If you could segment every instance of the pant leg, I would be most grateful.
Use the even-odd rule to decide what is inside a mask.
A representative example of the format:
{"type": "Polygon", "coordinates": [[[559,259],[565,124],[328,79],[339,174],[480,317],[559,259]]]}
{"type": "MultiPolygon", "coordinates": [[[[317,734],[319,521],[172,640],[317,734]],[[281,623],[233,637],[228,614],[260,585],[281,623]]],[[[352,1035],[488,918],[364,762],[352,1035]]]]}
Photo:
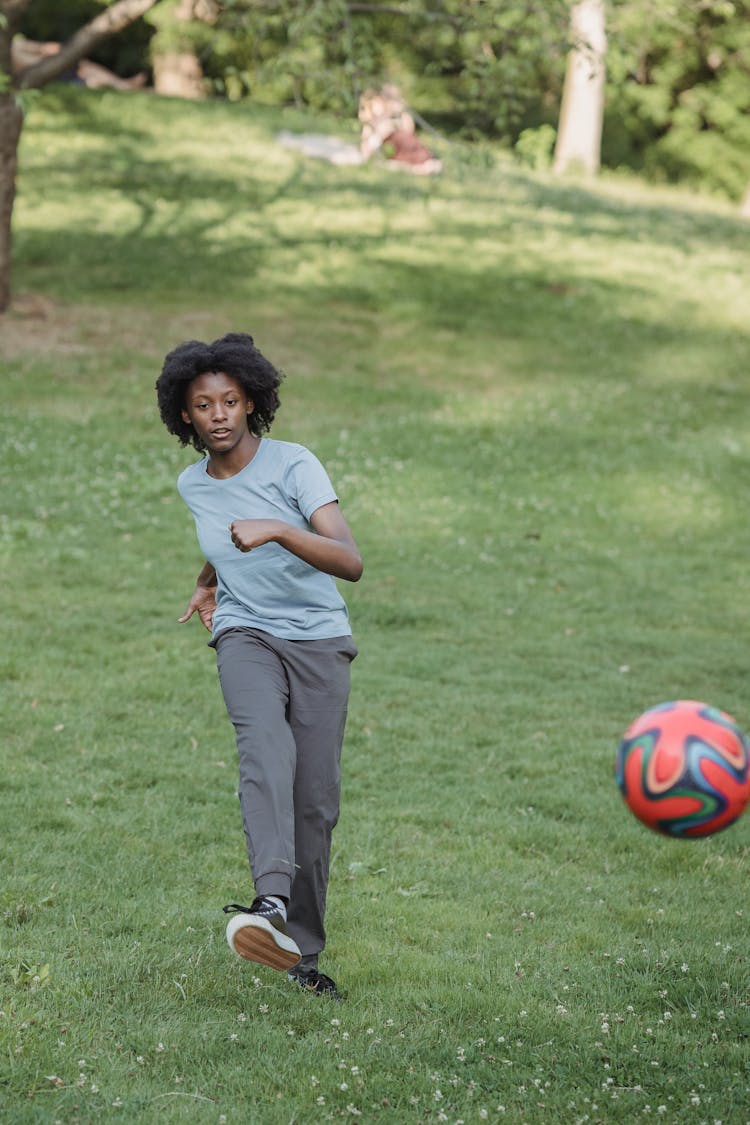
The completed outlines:
{"type": "Polygon", "coordinates": [[[239,761],[239,795],[250,866],[257,894],[275,894],[289,899],[295,867],[295,815],[293,795],[297,751],[293,732],[288,720],[289,686],[283,659],[275,649],[275,638],[247,629],[231,629],[219,636],[216,643],[218,672],[227,710],[235,729],[239,761]]]}
{"type": "Polygon", "coordinates": [[[288,912],[288,931],[300,947],[305,967],[313,967],[326,942],[324,919],[328,884],[332,833],[339,816],[341,772],[340,763],[350,685],[350,665],[357,651],[351,636],[308,642],[285,642],[284,650],[289,681],[289,719],[297,750],[294,786],[295,848],[296,866],[288,912]]]}

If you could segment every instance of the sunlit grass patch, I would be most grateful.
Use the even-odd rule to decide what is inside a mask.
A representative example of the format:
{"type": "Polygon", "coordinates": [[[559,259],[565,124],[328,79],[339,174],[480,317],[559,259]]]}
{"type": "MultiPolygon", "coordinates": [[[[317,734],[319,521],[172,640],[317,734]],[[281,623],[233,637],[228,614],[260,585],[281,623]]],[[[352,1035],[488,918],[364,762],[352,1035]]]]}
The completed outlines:
{"type": "Polygon", "coordinates": [[[354,131],[352,125],[256,109],[64,90],[34,102],[24,134],[16,235],[16,305],[0,325],[0,361],[8,397],[1,424],[6,476],[0,525],[4,585],[3,718],[0,958],[3,1110],[16,1122],[117,1120],[182,1122],[437,1121],[746,1121],[748,824],[690,845],[658,838],[635,823],[611,775],[620,732],[643,709],[669,697],[705,698],[750,725],[746,688],[748,395],[747,228],[723,205],[613,176],[587,188],[521,172],[503,156],[479,164],[452,150],[437,182],[415,182],[378,167],[340,169],[305,160],[274,144],[279,128],[354,131]],[[195,456],[167,437],[156,414],[153,387],[165,351],[188,337],[207,338],[246,328],[288,374],[273,434],[311,446],[327,464],[366,559],[364,581],[346,592],[359,647],[344,763],[344,810],[334,838],[326,970],[347,994],[344,1005],[328,1005],[233,957],[224,939],[221,905],[250,892],[237,803],[233,738],[201,627],[176,625],[201,560],[174,478],[195,456]]]}

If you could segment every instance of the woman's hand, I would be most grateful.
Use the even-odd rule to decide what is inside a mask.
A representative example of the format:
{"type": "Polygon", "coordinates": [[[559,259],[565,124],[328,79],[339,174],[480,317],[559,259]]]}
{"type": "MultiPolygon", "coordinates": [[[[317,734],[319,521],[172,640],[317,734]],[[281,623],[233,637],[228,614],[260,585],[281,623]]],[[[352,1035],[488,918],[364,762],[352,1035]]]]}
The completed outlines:
{"type": "Polygon", "coordinates": [[[275,542],[310,565],[335,577],[355,582],[360,578],[363,569],[360,553],[337,502],[333,501],[321,506],[312,514],[310,522],[313,530],[299,528],[280,520],[268,519],[234,520],[229,529],[234,544],[240,551],[247,552],[268,542],[275,542]]]}
{"type": "Polygon", "coordinates": [[[189,620],[196,611],[202,623],[208,631],[212,631],[213,625],[213,618],[216,606],[216,586],[205,586],[198,584],[189,602],[185,614],[178,619],[179,623],[183,623],[189,620]]]}
{"type": "Polygon", "coordinates": [[[245,553],[268,542],[275,541],[285,525],[281,521],[269,519],[242,519],[233,521],[229,528],[233,544],[241,551],[245,553]]]}

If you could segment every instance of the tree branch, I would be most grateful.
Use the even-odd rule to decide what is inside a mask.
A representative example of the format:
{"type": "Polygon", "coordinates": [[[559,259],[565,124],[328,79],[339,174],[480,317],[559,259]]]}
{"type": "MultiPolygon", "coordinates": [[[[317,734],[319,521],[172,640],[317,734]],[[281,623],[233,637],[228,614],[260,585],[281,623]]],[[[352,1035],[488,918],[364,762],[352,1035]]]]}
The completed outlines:
{"type": "MultiPolygon", "coordinates": [[[[100,40],[116,33],[135,21],[160,0],[119,0],[81,28],[63,45],[58,53],[47,57],[20,72],[13,84],[18,88],[38,88],[61,76],[89,52],[100,40]]],[[[25,0],[7,0],[0,10],[14,3],[21,3],[25,0]]]]}

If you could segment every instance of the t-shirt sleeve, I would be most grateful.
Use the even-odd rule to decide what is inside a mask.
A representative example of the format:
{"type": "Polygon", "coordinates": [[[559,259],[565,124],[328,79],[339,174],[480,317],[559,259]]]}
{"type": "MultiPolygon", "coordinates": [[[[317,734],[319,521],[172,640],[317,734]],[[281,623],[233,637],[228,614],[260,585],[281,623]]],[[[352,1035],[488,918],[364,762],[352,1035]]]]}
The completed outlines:
{"type": "Polygon", "coordinates": [[[316,456],[308,450],[300,447],[298,456],[294,462],[289,482],[299,508],[303,516],[309,521],[316,510],[326,504],[337,501],[338,497],[323,466],[316,456]]]}

